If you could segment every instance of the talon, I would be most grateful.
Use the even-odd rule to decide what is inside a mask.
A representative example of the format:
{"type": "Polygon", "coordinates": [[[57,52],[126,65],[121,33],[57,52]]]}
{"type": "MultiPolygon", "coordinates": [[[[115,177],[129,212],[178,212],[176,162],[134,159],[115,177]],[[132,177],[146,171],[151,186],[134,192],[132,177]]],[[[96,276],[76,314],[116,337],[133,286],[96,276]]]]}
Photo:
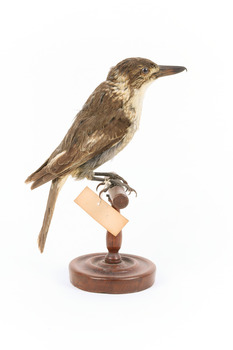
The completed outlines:
{"type": "Polygon", "coordinates": [[[106,188],[102,189],[99,193],[99,195],[100,201],[102,198],[101,197],[102,193],[108,192],[106,191],[109,189],[104,189],[106,188]]]}
{"type": "Polygon", "coordinates": [[[112,202],[111,198],[109,194],[106,194],[106,198],[107,197],[109,202],[110,202],[111,205],[112,203],[112,202]]]}
{"type": "Polygon", "coordinates": [[[133,188],[129,186],[128,182],[123,178],[117,174],[115,173],[103,173],[95,172],[93,177],[92,180],[99,181],[101,181],[96,188],[97,191],[100,186],[104,186],[104,188],[100,191],[99,196],[100,198],[103,192],[104,193],[108,191],[111,188],[115,186],[119,186],[126,189],[124,190],[129,193],[130,195],[133,191],[137,197],[137,192],[133,188]],[[104,179],[103,177],[99,178],[99,176],[104,176],[104,179]]]}
{"type": "Polygon", "coordinates": [[[103,185],[105,184],[102,182],[98,184],[96,188],[96,191],[98,191],[98,188],[103,185]]]}
{"type": "Polygon", "coordinates": [[[135,194],[137,198],[137,191],[134,189],[130,187],[128,187],[126,191],[129,193],[129,196],[133,191],[135,194]]]}
{"type": "Polygon", "coordinates": [[[98,190],[99,186],[104,186],[104,188],[100,191],[99,196],[100,200],[101,198],[102,193],[106,193],[112,186],[111,180],[107,177],[104,179],[104,183],[103,181],[99,184],[97,185],[96,190],[98,190]]]}

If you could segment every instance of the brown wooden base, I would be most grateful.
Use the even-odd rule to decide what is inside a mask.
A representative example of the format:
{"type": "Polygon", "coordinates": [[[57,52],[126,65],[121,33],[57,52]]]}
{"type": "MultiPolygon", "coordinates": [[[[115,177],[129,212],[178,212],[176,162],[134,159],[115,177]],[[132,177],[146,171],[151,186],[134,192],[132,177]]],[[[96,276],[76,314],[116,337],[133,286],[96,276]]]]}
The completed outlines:
{"type": "Polygon", "coordinates": [[[151,287],[154,284],[156,267],[151,261],[145,258],[138,256],[126,254],[120,254],[121,259],[121,263],[110,264],[105,261],[106,253],[98,253],[94,254],[90,254],[81,256],[72,260],[69,266],[70,278],[71,283],[76,287],[83,290],[91,292],[99,293],[120,294],[137,292],[151,287]]]}

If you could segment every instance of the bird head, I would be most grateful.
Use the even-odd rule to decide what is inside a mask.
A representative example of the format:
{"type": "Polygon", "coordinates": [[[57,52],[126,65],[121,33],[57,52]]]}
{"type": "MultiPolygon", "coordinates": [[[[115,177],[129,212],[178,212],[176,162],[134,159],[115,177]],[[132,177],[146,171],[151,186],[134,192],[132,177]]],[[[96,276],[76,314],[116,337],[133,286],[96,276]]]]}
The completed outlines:
{"type": "Polygon", "coordinates": [[[184,67],[180,66],[169,66],[159,65],[155,63],[150,60],[143,58],[129,58],[120,62],[114,67],[111,68],[107,78],[107,80],[117,83],[127,83],[131,88],[136,89],[140,89],[143,85],[147,85],[155,80],[160,77],[176,74],[185,70],[188,70],[184,67]]]}

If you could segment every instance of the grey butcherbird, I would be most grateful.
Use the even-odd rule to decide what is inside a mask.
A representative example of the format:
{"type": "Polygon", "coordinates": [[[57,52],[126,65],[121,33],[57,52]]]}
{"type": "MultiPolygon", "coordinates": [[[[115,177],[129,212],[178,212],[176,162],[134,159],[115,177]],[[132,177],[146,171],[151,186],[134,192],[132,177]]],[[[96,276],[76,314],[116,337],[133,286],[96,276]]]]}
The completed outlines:
{"type": "Polygon", "coordinates": [[[104,173],[94,172],[95,169],[113,157],[125,147],[132,138],[139,125],[142,107],[142,103],[145,91],[149,84],[160,77],[175,74],[183,71],[187,68],[179,66],[164,66],[158,65],[148,59],[140,58],[129,58],[122,61],[110,70],[106,80],[97,87],[87,100],[82,109],[77,115],[71,127],[60,144],[42,166],[27,178],[26,183],[33,182],[31,188],[33,189],[51,180],[52,181],[42,227],[38,239],[39,250],[43,252],[46,239],[53,213],[57,197],[61,188],[69,175],[74,177],[79,180],[85,178],[92,180],[102,181],[107,179],[110,186],[117,184],[124,186],[131,192],[133,190],[123,178],[113,173],[104,173]]]}

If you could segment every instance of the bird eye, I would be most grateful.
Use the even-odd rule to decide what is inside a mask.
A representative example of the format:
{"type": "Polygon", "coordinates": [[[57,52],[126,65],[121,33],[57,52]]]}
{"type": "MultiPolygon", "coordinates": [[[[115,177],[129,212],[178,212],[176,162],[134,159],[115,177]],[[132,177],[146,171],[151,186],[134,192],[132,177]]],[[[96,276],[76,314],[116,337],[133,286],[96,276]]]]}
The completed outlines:
{"type": "Polygon", "coordinates": [[[147,67],[144,67],[142,70],[143,73],[147,74],[149,71],[147,67]]]}

